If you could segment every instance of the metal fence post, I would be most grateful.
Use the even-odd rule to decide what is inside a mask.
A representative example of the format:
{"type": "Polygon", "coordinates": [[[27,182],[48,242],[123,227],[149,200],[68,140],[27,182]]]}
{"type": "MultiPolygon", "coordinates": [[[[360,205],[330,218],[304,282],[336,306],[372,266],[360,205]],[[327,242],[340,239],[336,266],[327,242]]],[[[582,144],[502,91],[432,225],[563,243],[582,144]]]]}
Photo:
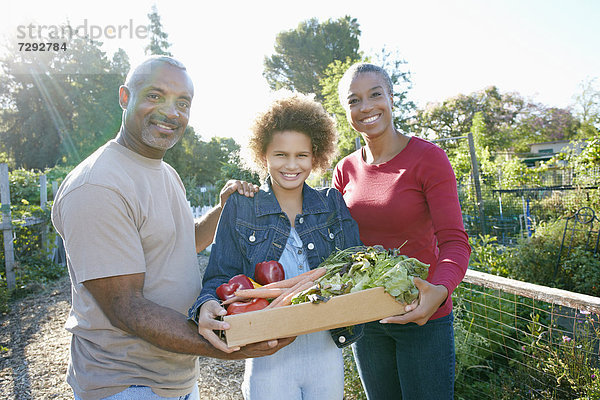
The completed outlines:
{"type": "MultiPolygon", "coordinates": [[[[40,177],[40,206],[42,210],[46,210],[47,206],[47,177],[43,173],[40,177]]],[[[42,251],[45,252],[50,253],[50,245],[48,237],[49,237],[49,229],[48,224],[44,224],[41,228],[41,239],[42,251]]],[[[52,260],[52,255],[48,253],[48,258],[52,260]]]]}
{"type": "Polygon", "coordinates": [[[45,210],[47,205],[47,179],[46,175],[41,174],[43,175],[40,175],[40,206],[42,210],[45,210]]]}
{"type": "Polygon", "coordinates": [[[355,136],[355,150],[357,150],[361,148],[362,147],[361,143],[360,138],[358,135],[356,138],[355,136]]]}
{"type": "MultiPolygon", "coordinates": [[[[64,244],[62,238],[59,234],[55,234],[54,246],[52,251],[52,255],[51,257],[52,261],[59,264],[64,265],[66,264],[66,257],[65,253],[64,244]]],[[[53,201],[56,198],[56,194],[58,190],[59,186],[57,181],[52,181],[52,197],[53,201]]]]}
{"type": "Polygon", "coordinates": [[[14,290],[16,283],[15,279],[14,266],[15,262],[14,257],[13,232],[12,227],[12,220],[10,206],[10,192],[8,170],[8,165],[5,163],[0,163],[0,198],[2,213],[2,227],[4,247],[4,251],[7,288],[10,290],[14,290]]]}
{"type": "Polygon", "coordinates": [[[477,201],[478,211],[482,233],[482,236],[486,234],[485,218],[483,201],[482,197],[480,181],[479,172],[479,168],[476,154],[472,132],[469,131],[467,136],[468,136],[469,149],[471,158],[473,178],[476,191],[476,195],[477,201]]]}

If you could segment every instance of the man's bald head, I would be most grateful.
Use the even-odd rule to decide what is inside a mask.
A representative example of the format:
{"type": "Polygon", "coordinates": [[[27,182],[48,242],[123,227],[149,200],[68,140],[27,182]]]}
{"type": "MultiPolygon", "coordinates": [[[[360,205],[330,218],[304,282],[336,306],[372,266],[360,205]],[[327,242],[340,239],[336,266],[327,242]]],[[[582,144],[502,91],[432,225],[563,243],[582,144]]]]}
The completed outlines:
{"type": "Polygon", "coordinates": [[[146,60],[131,70],[127,77],[125,84],[119,88],[119,102],[123,111],[122,127],[117,138],[118,142],[133,151],[143,156],[151,158],[162,158],[166,150],[176,144],[183,134],[188,124],[193,94],[193,85],[190,77],[182,63],[170,57],[156,56],[146,60]]]}
{"type": "Polygon", "coordinates": [[[156,55],[148,58],[134,68],[129,71],[124,84],[129,90],[134,91],[138,89],[141,83],[146,81],[151,78],[156,73],[156,69],[164,63],[175,67],[187,72],[185,65],[181,62],[171,57],[162,55],[156,55]]]}

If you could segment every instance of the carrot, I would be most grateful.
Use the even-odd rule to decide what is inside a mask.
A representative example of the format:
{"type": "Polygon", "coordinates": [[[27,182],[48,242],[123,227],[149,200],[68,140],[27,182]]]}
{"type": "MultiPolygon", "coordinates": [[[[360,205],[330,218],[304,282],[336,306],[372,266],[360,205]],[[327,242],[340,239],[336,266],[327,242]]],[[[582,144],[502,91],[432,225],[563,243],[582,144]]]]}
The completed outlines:
{"type": "Polygon", "coordinates": [[[221,304],[222,306],[230,304],[237,301],[242,301],[247,300],[246,298],[238,296],[233,296],[228,299],[221,302],[221,304]]]}
{"type": "Polygon", "coordinates": [[[284,293],[283,293],[272,301],[267,308],[271,308],[276,306],[286,295],[296,289],[304,283],[310,281],[306,276],[303,280],[301,280],[293,286],[289,288],[285,289],[284,293]]]}
{"type": "MultiPolygon", "coordinates": [[[[299,288],[304,286],[309,283],[311,287],[314,283],[315,282],[309,279],[310,278],[305,278],[292,287],[287,289],[283,294],[279,296],[275,299],[269,304],[268,308],[271,308],[279,306],[282,301],[291,293],[295,294],[296,293],[297,293],[299,288]]],[[[292,294],[292,296],[290,298],[294,296],[292,294]]]]}
{"type": "Polygon", "coordinates": [[[308,289],[314,285],[314,281],[307,281],[294,290],[288,293],[282,298],[280,302],[275,305],[274,307],[280,307],[290,305],[291,303],[292,298],[297,294],[307,289],[308,289]]]}
{"type": "Polygon", "coordinates": [[[275,289],[282,291],[278,294],[274,292],[266,292],[264,294],[270,296],[265,298],[275,298],[267,308],[274,306],[274,304],[282,299],[285,294],[289,293],[289,290],[295,289],[305,282],[311,282],[323,276],[326,272],[326,267],[320,267],[303,273],[294,277],[272,283],[253,289],[243,289],[235,292],[235,296],[222,302],[221,305],[227,305],[237,301],[243,301],[253,297],[259,297],[260,292],[251,292],[259,289],[264,290],[266,289],[270,290],[275,289]]]}
{"type": "Polygon", "coordinates": [[[315,281],[325,275],[327,271],[327,268],[325,267],[321,267],[313,270],[312,280],[315,281]]]}
{"type": "Polygon", "coordinates": [[[235,296],[246,298],[275,298],[281,295],[285,290],[282,288],[269,288],[259,287],[261,288],[247,289],[240,289],[235,292],[235,296]]]}
{"type": "Polygon", "coordinates": [[[326,272],[326,267],[320,267],[303,273],[294,277],[289,278],[281,281],[273,282],[263,286],[263,288],[291,288],[299,282],[301,282],[308,278],[313,281],[323,276],[326,272]]]}
{"type": "Polygon", "coordinates": [[[273,308],[277,306],[278,303],[280,303],[282,298],[284,297],[285,293],[280,296],[279,296],[273,300],[271,302],[266,308],[267,309],[273,308]]]}

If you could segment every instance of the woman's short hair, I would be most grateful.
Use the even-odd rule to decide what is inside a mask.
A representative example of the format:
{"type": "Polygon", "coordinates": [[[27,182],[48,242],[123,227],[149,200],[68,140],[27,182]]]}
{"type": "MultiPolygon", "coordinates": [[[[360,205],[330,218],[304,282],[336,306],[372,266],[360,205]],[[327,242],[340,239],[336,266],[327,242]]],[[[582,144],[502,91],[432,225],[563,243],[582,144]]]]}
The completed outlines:
{"type": "Polygon", "coordinates": [[[348,89],[354,78],[363,73],[367,73],[369,72],[378,74],[382,79],[390,95],[393,95],[393,82],[386,70],[376,65],[370,63],[360,62],[352,65],[347,69],[338,84],[338,94],[340,102],[344,107],[347,101],[346,97],[348,89]]]}

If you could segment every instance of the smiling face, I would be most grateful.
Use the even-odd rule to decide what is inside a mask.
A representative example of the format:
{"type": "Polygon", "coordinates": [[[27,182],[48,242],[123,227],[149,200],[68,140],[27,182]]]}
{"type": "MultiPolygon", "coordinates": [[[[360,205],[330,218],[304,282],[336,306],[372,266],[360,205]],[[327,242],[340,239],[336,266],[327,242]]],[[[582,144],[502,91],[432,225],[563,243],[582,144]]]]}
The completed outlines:
{"type": "Polygon", "coordinates": [[[276,194],[285,192],[289,193],[297,191],[301,194],[304,182],[310,174],[312,169],[313,159],[312,145],[310,137],[300,132],[289,130],[274,134],[271,141],[266,149],[264,157],[268,172],[271,177],[273,190],[276,194]]]}
{"type": "Polygon", "coordinates": [[[358,132],[371,138],[389,132],[394,132],[392,111],[393,101],[393,96],[389,91],[384,77],[375,72],[364,72],[357,75],[352,79],[345,95],[345,102],[344,106],[347,118],[351,126],[358,132]]]}
{"type": "Polygon", "coordinates": [[[122,128],[118,139],[121,144],[141,155],[151,158],[162,158],[166,150],[174,146],[182,136],[187,126],[193,94],[193,86],[190,78],[185,70],[163,61],[153,61],[150,66],[132,77],[127,85],[120,88],[120,104],[125,111],[122,128]]]}

